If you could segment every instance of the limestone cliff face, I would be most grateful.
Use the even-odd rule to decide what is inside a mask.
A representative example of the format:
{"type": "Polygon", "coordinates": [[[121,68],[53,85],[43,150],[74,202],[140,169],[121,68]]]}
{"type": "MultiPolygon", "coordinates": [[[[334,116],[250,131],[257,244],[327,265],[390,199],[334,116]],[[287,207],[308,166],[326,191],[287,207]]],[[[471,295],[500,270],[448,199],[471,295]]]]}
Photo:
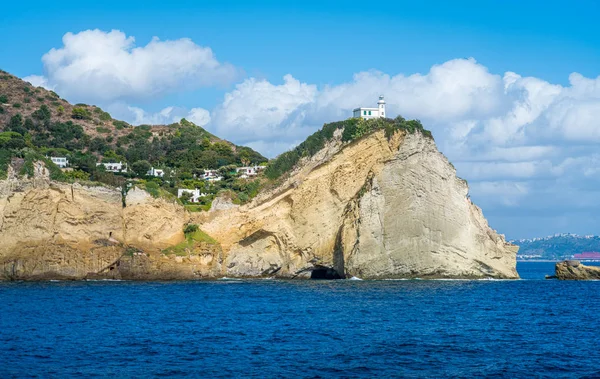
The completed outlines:
{"type": "Polygon", "coordinates": [[[189,278],[202,276],[201,271],[206,269],[195,253],[185,259],[190,265],[181,265],[183,258],[161,254],[160,250],[184,240],[182,228],[187,216],[182,207],[161,199],[154,199],[144,191],[134,188],[127,195],[125,208],[120,190],[96,186],[92,187],[50,182],[42,165],[37,165],[35,178],[17,179],[9,175],[9,179],[0,182],[0,279],[82,279],[91,275],[95,277],[158,278],[189,278]],[[143,265],[138,263],[147,261],[152,263],[143,265]]]}
{"type": "Polygon", "coordinates": [[[0,180],[0,272],[8,279],[65,278],[185,279],[228,277],[253,277],[274,276],[288,278],[330,277],[393,278],[516,278],[516,248],[489,227],[479,208],[469,201],[467,183],[457,177],[453,167],[437,149],[433,141],[419,133],[407,134],[399,131],[389,139],[380,131],[348,144],[343,144],[338,135],[313,157],[303,161],[283,183],[243,206],[217,206],[209,212],[187,214],[182,207],[135,189],[128,191],[124,207],[120,190],[55,183],[44,178],[43,167],[37,169],[36,177],[26,180],[0,180]],[[186,223],[196,223],[219,244],[202,243],[178,255],[164,254],[161,250],[184,241],[183,228],[186,223]]]}
{"type": "Polygon", "coordinates": [[[228,276],[259,276],[306,277],[327,271],[341,277],[382,278],[478,278],[482,277],[516,278],[516,254],[518,247],[509,244],[488,225],[480,209],[469,200],[467,183],[456,177],[455,169],[437,149],[433,140],[418,133],[406,134],[399,132],[389,139],[380,131],[343,147],[338,137],[310,161],[305,161],[289,179],[274,191],[264,194],[247,206],[197,216],[202,229],[221,242],[224,252],[223,273],[228,276]]]}

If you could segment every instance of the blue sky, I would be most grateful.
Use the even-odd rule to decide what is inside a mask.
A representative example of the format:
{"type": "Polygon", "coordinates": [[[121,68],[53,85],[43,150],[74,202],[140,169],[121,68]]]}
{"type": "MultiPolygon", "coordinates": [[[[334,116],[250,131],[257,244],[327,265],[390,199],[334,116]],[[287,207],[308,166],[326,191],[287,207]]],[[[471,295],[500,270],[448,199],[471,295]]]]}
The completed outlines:
{"type": "Polygon", "coordinates": [[[377,93],[385,92],[390,111],[420,118],[433,131],[438,145],[470,183],[472,197],[483,209],[493,227],[513,238],[568,232],[598,234],[600,179],[594,168],[600,157],[596,154],[600,132],[600,28],[597,21],[600,7],[597,1],[426,1],[337,2],[329,1],[278,2],[120,1],[11,2],[4,5],[0,20],[0,68],[52,89],[73,102],[92,102],[110,111],[113,116],[135,123],[167,122],[185,116],[219,135],[272,156],[295,145],[325,122],[347,117],[351,107],[368,104],[377,93]],[[70,32],[74,38],[62,40],[70,32]],[[98,46],[109,46],[99,53],[98,46]]]}

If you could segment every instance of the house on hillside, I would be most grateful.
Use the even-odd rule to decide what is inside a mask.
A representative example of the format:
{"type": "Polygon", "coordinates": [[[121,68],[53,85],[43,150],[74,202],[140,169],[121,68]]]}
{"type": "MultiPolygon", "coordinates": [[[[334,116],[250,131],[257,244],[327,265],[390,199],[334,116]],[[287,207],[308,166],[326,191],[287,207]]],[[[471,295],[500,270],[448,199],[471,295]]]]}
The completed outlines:
{"type": "Polygon", "coordinates": [[[201,179],[209,181],[219,181],[223,179],[222,177],[217,170],[207,169],[209,170],[204,170],[204,174],[202,175],[201,179]]]}
{"type": "Polygon", "coordinates": [[[66,157],[45,157],[51,159],[51,161],[59,167],[61,168],[65,168],[67,167],[69,163],[66,157]]]}
{"type": "Polygon", "coordinates": [[[189,200],[189,202],[196,203],[198,203],[201,196],[202,197],[207,196],[207,194],[203,193],[201,193],[199,189],[193,189],[195,190],[187,189],[178,189],[178,198],[180,198],[185,194],[190,194],[191,196],[189,200]]]}
{"type": "Polygon", "coordinates": [[[366,120],[376,118],[382,118],[386,117],[385,104],[384,95],[380,95],[377,103],[378,107],[376,108],[364,108],[366,107],[355,108],[353,111],[353,117],[358,118],[362,118],[366,120]]]}
{"type": "Polygon", "coordinates": [[[153,166],[146,174],[147,176],[162,177],[164,176],[164,170],[160,169],[155,169],[153,166]]]}
{"type": "Polygon", "coordinates": [[[117,163],[97,163],[96,166],[104,165],[106,171],[116,173],[121,172],[126,173],[127,171],[127,164],[125,163],[119,162],[117,163]]]}
{"type": "Polygon", "coordinates": [[[257,175],[259,171],[263,170],[266,166],[260,166],[256,166],[244,167],[240,167],[236,168],[236,171],[239,176],[239,177],[244,179],[250,177],[256,176],[257,175]]]}

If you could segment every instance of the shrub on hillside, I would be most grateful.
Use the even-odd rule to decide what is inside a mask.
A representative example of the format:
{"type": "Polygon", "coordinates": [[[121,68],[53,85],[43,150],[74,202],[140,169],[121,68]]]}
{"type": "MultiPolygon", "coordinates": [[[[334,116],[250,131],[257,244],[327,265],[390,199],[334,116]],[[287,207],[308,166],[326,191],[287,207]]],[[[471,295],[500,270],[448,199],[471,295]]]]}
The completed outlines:
{"type": "Polygon", "coordinates": [[[85,108],[77,106],[73,108],[71,116],[74,119],[86,120],[91,118],[91,115],[89,111],[85,108]]]}

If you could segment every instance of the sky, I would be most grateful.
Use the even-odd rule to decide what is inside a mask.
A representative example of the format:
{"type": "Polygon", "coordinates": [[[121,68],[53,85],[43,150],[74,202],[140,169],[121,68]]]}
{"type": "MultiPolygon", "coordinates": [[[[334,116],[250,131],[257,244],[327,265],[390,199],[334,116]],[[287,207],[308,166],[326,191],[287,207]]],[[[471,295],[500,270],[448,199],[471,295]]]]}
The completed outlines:
{"type": "Polygon", "coordinates": [[[173,122],[185,117],[221,137],[241,145],[249,145],[270,158],[291,148],[328,122],[349,118],[354,107],[375,105],[378,95],[385,94],[388,115],[420,119],[433,133],[438,146],[469,184],[471,199],[482,208],[492,227],[512,239],[544,236],[556,233],[600,234],[600,22],[600,3],[593,1],[381,1],[377,2],[329,1],[282,2],[278,1],[126,1],[83,2],[66,0],[58,3],[37,1],[4,3],[0,17],[0,68],[35,84],[52,89],[71,102],[97,104],[117,118],[136,124],[173,122]]]}

